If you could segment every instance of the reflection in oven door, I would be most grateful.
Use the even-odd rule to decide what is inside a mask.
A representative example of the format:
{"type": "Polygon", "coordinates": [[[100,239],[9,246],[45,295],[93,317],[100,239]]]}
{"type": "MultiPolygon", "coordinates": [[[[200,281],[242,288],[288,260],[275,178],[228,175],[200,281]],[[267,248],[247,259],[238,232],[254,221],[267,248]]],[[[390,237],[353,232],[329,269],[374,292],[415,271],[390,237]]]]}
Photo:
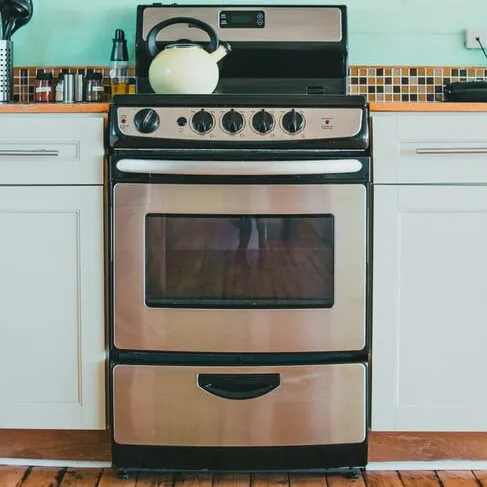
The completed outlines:
{"type": "Polygon", "coordinates": [[[146,304],[151,307],[166,307],[170,306],[215,308],[230,307],[280,306],[285,307],[332,306],[334,293],[333,266],[333,215],[298,217],[292,215],[275,218],[264,216],[184,216],[148,215],[146,219],[146,304]]]}
{"type": "Polygon", "coordinates": [[[114,187],[114,292],[114,345],[121,350],[233,353],[359,351],[365,347],[366,193],[363,185],[203,185],[125,184],[114,187]]]}

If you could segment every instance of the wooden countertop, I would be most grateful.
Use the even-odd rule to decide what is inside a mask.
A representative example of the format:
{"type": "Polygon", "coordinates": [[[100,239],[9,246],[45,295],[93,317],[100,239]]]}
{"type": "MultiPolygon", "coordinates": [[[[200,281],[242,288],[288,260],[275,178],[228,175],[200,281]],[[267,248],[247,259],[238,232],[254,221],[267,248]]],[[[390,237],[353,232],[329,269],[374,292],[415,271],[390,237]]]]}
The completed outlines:
{"type": "Polygon", "coordinates": [[[369,107],[371,112],[487,112],[487,103],[477,103],[435,102],[370,102],[369,107]]]}
{"type": "MultiPolygon", "coordinates": [[[[425,102],[370,102],[369,107],[371,112],[487,112],[487,103],[459,103],[425,102]]],[[[33,103],[29,104],[11,103],[4,104],[0,103],[0,114],[5,113],[107,113],[110,107],[110,103],[76,103],[72,104],[56,103],[33,103]]]]}
{"type": "Polygon", "coordinates": [[[5,113],[107,113],[109,109],[109,103],[76,103],[72,104],[56,103],[33,103],[29,104],[9,103],[4,104],[0,103],[0,114],[5,113]]]}

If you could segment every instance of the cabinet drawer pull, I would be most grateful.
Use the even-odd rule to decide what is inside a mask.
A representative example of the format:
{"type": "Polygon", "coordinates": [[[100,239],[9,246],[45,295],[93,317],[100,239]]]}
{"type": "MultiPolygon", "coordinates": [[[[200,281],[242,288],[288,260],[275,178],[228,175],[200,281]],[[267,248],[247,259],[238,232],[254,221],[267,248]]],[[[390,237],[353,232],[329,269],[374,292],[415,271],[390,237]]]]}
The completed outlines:
{"type": "Polygon", "coordinates": [[[480,147],[478,148],[422,148],[416,149],[416,154],[421,155],[440,155],[451,154],[455,155],[460,154],[487,154],[487,148],[480,147]]]}
{"type": "Polygon", "coordinates": [[[55,150],[0,150],[0,157],[55,157],[59,156],[59,151],[55,150]]]}

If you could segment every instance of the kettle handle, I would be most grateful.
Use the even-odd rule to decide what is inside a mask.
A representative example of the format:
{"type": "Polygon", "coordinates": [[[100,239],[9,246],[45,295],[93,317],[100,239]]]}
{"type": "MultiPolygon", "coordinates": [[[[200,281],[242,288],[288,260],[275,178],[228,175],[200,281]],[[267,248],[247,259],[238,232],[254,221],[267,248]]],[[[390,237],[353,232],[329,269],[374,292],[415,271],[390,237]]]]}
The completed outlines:
{"type": "Polygon", "coordinates": [[[158,33],[163,29],[171,25],[178,24],[187,24],[200,29],[207,33],[211,39],[208,48],[208,52],[212,52],[217,49],[219,42],[217,34],[211,26],[200,20],[188,17],[175,17],[156,24],[149,32],[147,38],[147,48],[152,57],[154,57],[158,54],[158,50],[156,40],[158,33]]]}

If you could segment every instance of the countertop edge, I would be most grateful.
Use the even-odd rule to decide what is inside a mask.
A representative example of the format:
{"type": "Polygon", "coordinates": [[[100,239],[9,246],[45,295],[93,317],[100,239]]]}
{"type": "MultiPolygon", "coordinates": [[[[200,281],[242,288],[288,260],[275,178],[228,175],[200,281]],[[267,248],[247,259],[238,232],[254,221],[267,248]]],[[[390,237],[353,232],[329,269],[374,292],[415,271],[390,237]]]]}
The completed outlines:
{"type": "MultiPolygon", "coordinates": [[[[369,102],[369,111],[373,113],[382,112],[424,112],[428,113],[441,112],[487,112],[487,103],[458,103],[436,102],[369,102]]],[[[0,114],[4,113],[13,114],[38,113],[108,113],[110,108],[110,103],[107,102],[103,103],[75,103],[71,104],[57,103],[32,103],[28,104],[10,103],[4,104],[0,103],[0,114]]]]}
{"type": "Polygon", "coordinates": [[[37,113],[108,113],[110,105],[109,103],[75,103],[71,104],[57,103],[35,103],[27,104],[13,103],[1,104],[0,102],[0,114],[14,114],[37,113]]]}
{"type": "Polygon", "coordinates": [[[479,103],[435,102],[369,102],[369,108],[370,112],[451,112],[487,112],[487,103],[479,103]]]}

